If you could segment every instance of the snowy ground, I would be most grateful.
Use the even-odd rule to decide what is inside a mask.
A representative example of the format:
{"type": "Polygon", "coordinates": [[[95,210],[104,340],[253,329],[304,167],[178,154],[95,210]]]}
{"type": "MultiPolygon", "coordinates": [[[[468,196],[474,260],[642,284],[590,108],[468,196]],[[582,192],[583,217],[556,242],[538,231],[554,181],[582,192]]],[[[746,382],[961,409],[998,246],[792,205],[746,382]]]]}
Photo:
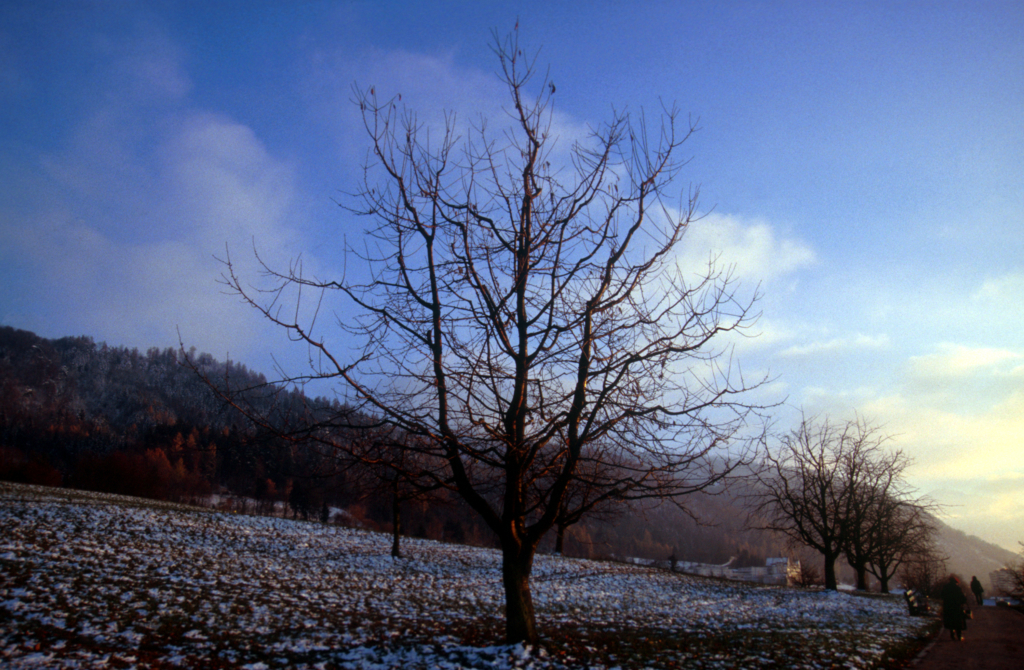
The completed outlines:
{"type": "Polygon", "coordinates": [[[870,668],[891,665],[890,655],[918,647],[931,621],[908,617],[901,599],[725,583],[651,568],[541,556],[536,561],[532,587],[544,644],[537,648],[499,645],[503,631],[498,552],[420,540],[405,540],[406,559],[391,560],[389,536],[311,523],[234,515],[106,495],[0,484],[0,667],[9,668],[497,668],[870,668]]]}

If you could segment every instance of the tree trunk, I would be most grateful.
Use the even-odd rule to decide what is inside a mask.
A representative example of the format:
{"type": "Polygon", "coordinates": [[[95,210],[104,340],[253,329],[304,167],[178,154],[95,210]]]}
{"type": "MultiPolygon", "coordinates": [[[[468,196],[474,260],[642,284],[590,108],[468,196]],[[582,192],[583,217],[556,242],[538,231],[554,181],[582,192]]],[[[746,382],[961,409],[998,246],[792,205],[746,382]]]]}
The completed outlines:
{"type": "Polygon", "coordinates": [[[838,590],[835,566],[836,556],[826,553],[824,556],[824,572],[825,588],[828,590],[838,590]]]}
{"type": "Polygon", "coordinates": [[[868,590],[866,565],[853,565],[856,575],[856,590],[861,591],[866,591],[868,590]]]}
{"type": "Polygon", "coordinates": [[[566,529],[564,525],[559,524],[556,529],[555,552],[556,555],[563,555],[564,545],[564,537],[566,529]]]}
{"type": "Polygon", "coordinates": [[[519,548],[519,552],[510,547],[503,547],[502,578],[505,592],[506,608],[506,642],[512,644],[523,642],[534,645],[538,640],[535,613],[529,581],[534,553],[532,549],[519,548]]]}
{"type": "Polygon", "coordinates": [[[391,554],[393,558],[401,558],[400,547],[401,519],[400,510],[400,501],[398,493],[398,483],[396,478],[393,486],[392,509],[392,530],[393,540],[391,554]]]}
{"type": "Polygon", "coordinates": [[[880,583],[880,593],[888,593],[890,589],[889,583],[890,579],[895,573],[895,569],[890,572],[890,562],[881,558],[874,565],[873,573],[880,583]]]}

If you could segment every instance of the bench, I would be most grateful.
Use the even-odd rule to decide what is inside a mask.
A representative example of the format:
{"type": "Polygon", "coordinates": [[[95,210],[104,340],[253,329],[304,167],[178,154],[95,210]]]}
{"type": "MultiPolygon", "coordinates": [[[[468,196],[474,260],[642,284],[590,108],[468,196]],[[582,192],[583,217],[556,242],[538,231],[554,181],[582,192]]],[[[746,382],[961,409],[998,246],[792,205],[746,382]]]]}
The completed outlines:
{"type": "Polygon", "coordinates": [[[929,614],[931,610],[926,598],[912,589],[905,590],[904,596],[908,606],[910,616],[916,616],[929,614]]]}

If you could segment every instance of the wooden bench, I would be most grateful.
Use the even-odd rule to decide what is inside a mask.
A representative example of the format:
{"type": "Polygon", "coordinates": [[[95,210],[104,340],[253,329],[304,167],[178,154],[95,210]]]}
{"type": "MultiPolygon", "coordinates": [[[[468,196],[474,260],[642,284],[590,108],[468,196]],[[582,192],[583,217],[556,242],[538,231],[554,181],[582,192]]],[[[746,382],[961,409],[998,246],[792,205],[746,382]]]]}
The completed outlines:
{"type": "Polygon", "coordinates": [[[909,614],[913,616],[925,615],[930,613],[931,609],[926,597],[924,597],[912,589],[905,590],[904,596],[909,608],[909,614]]]}

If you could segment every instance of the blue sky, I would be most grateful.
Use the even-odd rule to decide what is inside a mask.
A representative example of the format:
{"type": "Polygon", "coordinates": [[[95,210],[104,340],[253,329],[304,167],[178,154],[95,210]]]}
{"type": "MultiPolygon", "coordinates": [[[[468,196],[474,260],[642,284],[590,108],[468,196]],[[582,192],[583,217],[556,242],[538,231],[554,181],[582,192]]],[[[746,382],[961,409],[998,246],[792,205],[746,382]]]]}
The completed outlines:
{"type": "Polygon", "coordinates": [[[339,270],[342,241],[357,240],[364,223],[345,214],[333,201],[356,186],[366,142],[350,99],[352,82],[402,97],[430,123],[444,110],[499,115],[503,100],[489,43],[492,28],[505,34],[519,20],[521,42],[536,50],[557,86],[554,114],[568,136],[608,119],[613,108],[656,113],[661,99],[700,119],[701,130],[685,147],[692,157],[679,186],[701,185],[701,211],[711,213],[689,234],[682,254],[696,259],[719,252],[748,287],[762,286],[760,337],[737,345],[745,370],[771,371],[781,426],[792,425],[800,410],[846,418],[856,412],[883,426],[915,461],[910,482],[942,504],[950,524],[1013,550],[1024,537],[1024,44],[1024,9],[1017,2],[276,2],[52,2],[8,0],[0,5],[0,323],[50,336],[79,335],[138,348],[177,346],[179,329],[186,344],[270,372],[270,353],[287,343],[217,285],[226,245],[244,271],[253,272],[252,239],[272,263],[302,255],[308,267],[327,274],[339,270]]]}

